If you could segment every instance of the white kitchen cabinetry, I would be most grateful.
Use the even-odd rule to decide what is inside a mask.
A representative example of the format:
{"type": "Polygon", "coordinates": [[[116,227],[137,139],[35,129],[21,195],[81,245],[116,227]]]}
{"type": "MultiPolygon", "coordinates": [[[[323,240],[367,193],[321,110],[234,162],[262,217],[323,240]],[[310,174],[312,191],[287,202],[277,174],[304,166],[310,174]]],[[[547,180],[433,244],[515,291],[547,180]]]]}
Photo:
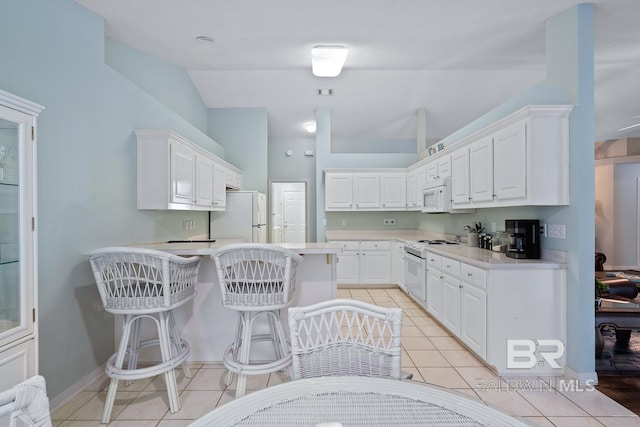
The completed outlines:
{"type": "Polygon", "coordinates": [[[391,247],[392,245],[391,254],[391,283],[398,285],[402,289],[406,291],[404,283],[404,247],[405,243],[401,241],[393,241],[391,247]]]}
{"type": "Polygon", "coordinates": [[[224,210],[226,207],[226,192],[227,184],[226,186],[228,171],[224,166],[218,164],[214,164],[213,171],[213,190],[212,201],[211,206],[217,210],[224,210]]]}
{"type": "Polygon", "coordinates": [[[451,191],[452,201],[454,205],[464,205],[470,203],[471,198],[470,194],[469,179],[469,175],[470,171],[469,166],[469,148],[465,146],[457,149],[451,154],[452,176],[451,181],[451,191]]]}
{"type": "MultiPolygon", "coordinates": [[[[180,210],[224,210],[226,203],[226,194],[225,194],[227,170],[238,176],[241,172],[230,164],[197,146],[171,131],[156,131],[140,130],[135,132],[137,137],[137,209],[180,210]]],[[[235,182],[242,182],[236,176],[235,182]]]]}
{"type": "Polygon", "coordinates": [[[426,164],[426,181],[427,183],[444,179],[451,176],[451,155],[444,155],[426,164]]]}
{"type": "Polygon", "coordinates": [[[37,232],[36,189],[37,181],[35,164],[37,152],[36,125],[37,118],[43,107],[0,90],[0,147],[4,155],[0,168],[0,249],[0,390],[6,390],[38,373],[37,280],[37,232]]]}
{"type": "Polygon", "coordinates": [[[413,171],[408,172],[406,178],[406,201],[407,209],[412,210],[417,210],[418,206],[417,204],[419,199],[417,189],[417,174],[416,170],[411,170],[413,171]]]}
{"type": "Polygon", "coordinates": [[[354,200],[354,205],[355,209],[372,209],[380,207],[380,175],[376,173],[364,173],[360,174],[355,174],[353,177],[354,192],[353,190],[354,200]]]}
{"type": "Polygon", "coordinates": [[[426,268],[426,279],[427,287],[426,291],[427,305],[426,309],[432,316],[438,320],[440,320],[442,316],[442,304],[443,300],[442,295],[442,281],[444,277],[441,267],[442,257],[439,255],[429,252],[427,253],[426,268]]]}
{"type": "Polygon", "coordinates": [[[452,198],[454,207],[495,207],[537,205],[568,205],[568,117],[572,106],[557,106],[529,106],[518,111],[458,143],[459,147],[451,154],[452,186],[452,198]]]}
{"type": "Polygon", "coordinates": [[[362,284],[389,284],[391,280],[391,249],[389,241],[361,241],[360,246],[361,265],[360,266],[360,276],[362,284]]]}
{"type": "Polygon", "coordinates": [[[326,173],[326,200],[325,202],[327,210],[376,210],[380,208],[380,175],[377,173],[326,173]]]}
{"type": "MultiPolygon", "coordinates": [[[[508,367],[508,340],[531,340],[548,339],[566,342],[565,300],[566,271],[561,268],[546,268],[535,264],[531,266],[524,265],[490,268],[485,269],[460,260],[454,259],[429,251],[427,255],[427,311],[480,358],[496,369],[499,375],[562,375],[564,370],[554,368],[543,362],[543,358],[536,352],[538,363],[530,369],[508,367]]],[[[565,366],[563,358],[557,362],[561,367],[565,366]]]]}
{"type": "Polygon", "coordinates": [[[338,255],[337,276],[337,280],[338,284],[387,284],[391,283],[391,243],[388,241],[334,241],[342,246],[343,252],[338,255]]]}
{"type": "Polygon", "coordinates": [[[399,208],[404,210],[407,206],[407,201],[406,194],[407,180],[406,173],[382,173],[380,176],[380,190],[381,198],[380,205],[383,210],[396,210],[399,208]]]}
{"type": "Polygon", "coordinates": [[[460,278],[461,283],[460,306],[460,328],[459,335],[461,340],[472,350],[479,356],[484,359],[486,358],[487,313],[486,276],[486,271],[464,263],[460,263],[460,278]]]}

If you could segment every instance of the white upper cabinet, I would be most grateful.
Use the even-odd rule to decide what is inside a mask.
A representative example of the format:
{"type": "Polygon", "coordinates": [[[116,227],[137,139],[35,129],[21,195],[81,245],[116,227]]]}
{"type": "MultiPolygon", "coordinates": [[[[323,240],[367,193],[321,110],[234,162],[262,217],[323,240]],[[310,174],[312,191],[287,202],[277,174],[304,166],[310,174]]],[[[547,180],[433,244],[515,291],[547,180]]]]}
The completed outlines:
{"type": "Polygon", "coordinates": [[[567,205],[568,201],[568,116],[573,106],[527,106],[461,142],[451,156],[452,182],[452,198],[454,207],[495,207],[537,205],[567,205]]]}
{"type": "Polygon", "coordinates": [[[350,210],[354,208],[353,193],[353,173],[327,173],[325,183],[325,204],[327,210],[350,210]]]}
{"type": "Polygon", "coordinates": [[[381,200],[380,205],[382,209],[395,209],[399,208],[404,209],[407,207],[407,177],[405,173],[384,173],[380,175],[381,200]]]}
{"type": "Polygon", "coordinates": [[[451,176],[451,155],[444,155],[426,164],[426,181],[427,183],[439,180],[442,180],[450,176],[451,176]]]}
{"type": "MultiPolygon", "coordinates": [[[[500,131],[496,132],[493,138],[494,156],[494,171],[493,175],[494,193],[497,200],[517,199],[526,197],[526,166],[527,162],[526,143],[526,121],[522,121],[511,125],[500,131]]],[[[544,165],[541,169],[545,169],[544,165]]]]}
{"type": "Polygon", "coordinates": [[[417,204],[419,199],[417,189],[417,174],[416,170],[411,170],[413,171],[408,172],[406,178],[406,204],[408,209],[413,210],[417,210],[418,205],[417,204]]]}
{"type": "Polygon", "coordinates": [[[353,178],[354,192],[355,209],[371,209],[380,207],[380,175],[376,173],[364,173],[360,174],[355,174],[353,178]]]}
{"type": "MultiPolygon", "coordinates": [[[[226,192],[227,170],[240,176],[240,171],[236,168],[171,131],[136,131],[137,141],[137,209],[178,210],[224,210],[226,205],[226,192]]],[[[236,182],[242,182],[238,178],[236,182]]]]}

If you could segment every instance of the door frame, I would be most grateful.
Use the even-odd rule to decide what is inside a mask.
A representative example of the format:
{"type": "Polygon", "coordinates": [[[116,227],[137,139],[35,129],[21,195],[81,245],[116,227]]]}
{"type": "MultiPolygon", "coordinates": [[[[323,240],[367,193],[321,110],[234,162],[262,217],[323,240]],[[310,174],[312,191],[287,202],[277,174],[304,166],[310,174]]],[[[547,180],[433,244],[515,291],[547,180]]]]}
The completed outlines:
{"type": "Polygon", "coordinates": [[[309,241],[309,227],[310,223],[309,218],[309,186],[307,180],[269,180],[268,193],[268,218],[267,218],[269,234],[268,235],[269,242],[275,242],[273,218],[275,214],[274,204],[275,200],[274,193],[275,189],[275,185],[282,184],[304,184],[305,202],[305,212],[304,216],[305,220],[305,241],[309,241]]]}

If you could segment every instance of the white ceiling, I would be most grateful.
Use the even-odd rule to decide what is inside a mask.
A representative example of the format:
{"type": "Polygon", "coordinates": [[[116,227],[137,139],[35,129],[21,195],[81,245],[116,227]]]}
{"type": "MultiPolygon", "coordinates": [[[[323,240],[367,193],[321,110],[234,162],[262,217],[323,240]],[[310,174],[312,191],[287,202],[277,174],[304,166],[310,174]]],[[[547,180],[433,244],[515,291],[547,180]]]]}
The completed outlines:
{"type": "MultiPolygon", "coordinates": [[[[439,140],[545,78],[544,40],[546,19],[581,2],[574,0],[181,0],[75,0],[105,18],[108,37],[139,50],[179,65],[187,71],[208,108],[263,107],[267,109],[269,138],[308,137],[301,124],[313,119],[316,107],[330,107],[332,112],[332,137],[337,138],[416,138],[416,109],[425,108],[427,112],[427,138],[439,140]],[[317,44],[339,44],[348,47],[349,53],[342,74],[336,78],[318,78],[311,74],[310,49],[317,44]],[[322,97],[315,95],[318,88],[333,88],[334,96],[322,97]],[[196,36],[213,36],[215,43],[199,42],[196,36]]],[[[640,121],[640,92],[640,0],[593,0],[595,20],[595,58],[596,140],[640,135],[640,127],[624,132],[616,130],[640,121]]]]}

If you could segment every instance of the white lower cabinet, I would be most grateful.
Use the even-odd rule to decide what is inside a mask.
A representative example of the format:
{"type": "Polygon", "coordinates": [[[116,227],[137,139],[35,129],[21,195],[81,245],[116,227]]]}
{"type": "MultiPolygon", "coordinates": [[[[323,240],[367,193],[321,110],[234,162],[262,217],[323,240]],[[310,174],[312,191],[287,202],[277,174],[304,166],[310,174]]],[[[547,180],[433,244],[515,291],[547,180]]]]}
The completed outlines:
{"type": "Polygon", "coordinates": [[[338,255],[337,274],[337,280],[338,284],[360,284],[364,285],[373,284],[391,284],[391,241],[335,241],[331,243],[341,244],[343,248],[343,252],[338,255]]]}
{"type": "Polygon", "coordinates": [[[400,241],[395,241],[392,243],[391,258],[391,283],[397,285],[404,290],[406,290],[404,283],[404,242],[400,241]]]}
{"type": "Polygon", "coordinates": [[[31,339],[16,345],[3,347],[0,353],[0,390],[6,390],[36,374],[37,359],[35,347],[35,341],[31,339]]]}
{"type": "Polygon", "coordinates": [[[556,340],[566,343],[566,326],[564,308],[566,299],[565,290],[566,273],[564,269],[519,266],[515,268],[500,267],[485,269],[430,252],[427,256],[427,311],[480,358],[495,369],[499,375],[564,375],[564,355],[557,362],[561,368],[555,368],[546,363],[539,349],[534,350],[535,366],[528,368],[516,367],[509,359],[509,346],[516,340],[526,340],[536,342],[540,340],[556,340]]]}

